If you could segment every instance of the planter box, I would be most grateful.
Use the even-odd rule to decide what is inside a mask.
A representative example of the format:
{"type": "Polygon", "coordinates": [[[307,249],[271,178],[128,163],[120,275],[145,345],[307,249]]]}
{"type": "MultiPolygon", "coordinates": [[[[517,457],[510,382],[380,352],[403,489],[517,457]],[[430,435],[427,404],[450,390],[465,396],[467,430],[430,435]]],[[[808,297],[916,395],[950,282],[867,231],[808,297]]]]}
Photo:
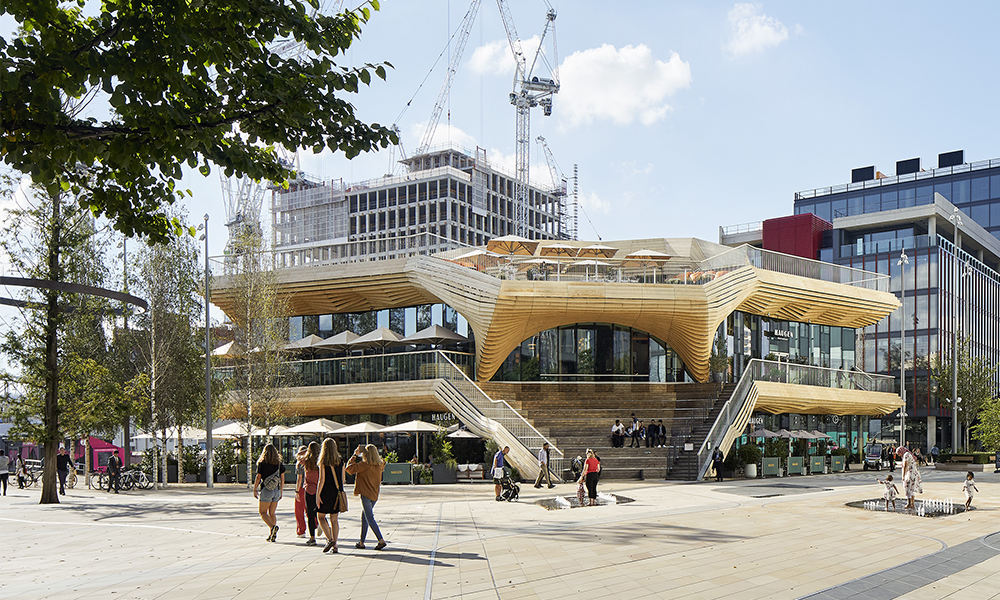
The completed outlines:
{"type": "Polygon", "coordinates": [[[802,475],[803,473],[803,457],[789,457],[788,462],[788,467],[787,471],[789,475],[793,474],[802,475]]]}
{"type": "Polygon", "coordinates": [[[810,459],[810,473],[824,473],[826,466],[826,462],[825,457],[821,456],[811,456],[810,459]]]}
{"type": "Polygon", "coordinates": [[[194,474],[185,474],[185,483],[197,483],[198,481],[198,476],[194,474]]]}
{"type": "Polygon", "coordinates": [[[412,466],[410,463],[387,463],[383,471],[382,483],[404,483],[408,484],[412,482],[412,476],[411,472],[412,466]]]}
{"type": "Polygon", "coordinates": [[[433,467],[433,483],[438,484],[452,484],[457,482],[456,469],[442,464],[435,464],[433,467]]]}
{"type": "Polygon", "coordinates": [[[776,457],[764,457],[762,465],[762,472],[764,476],[773,475],[779,475],[780,469],[780,459],[776,457]]]}
{"type": "Polygon", "coordinates": [[[844,471],[845,465],[844,456],[831,456],[831,472],[840,472],[844,471]]]}
{"type": "Polygon", "coordinates": [[[216,475],[215,477],[215,481],[219,483],[229,483],[232,479],[230,475],[216,475]]]}

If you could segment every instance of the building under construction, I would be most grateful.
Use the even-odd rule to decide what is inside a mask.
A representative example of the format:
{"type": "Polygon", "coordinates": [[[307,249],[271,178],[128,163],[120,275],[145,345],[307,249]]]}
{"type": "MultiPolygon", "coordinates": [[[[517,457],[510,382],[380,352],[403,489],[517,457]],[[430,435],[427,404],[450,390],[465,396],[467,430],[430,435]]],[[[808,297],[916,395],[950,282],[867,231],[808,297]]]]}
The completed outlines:
{"type": "MultiPolygon", "coordinates": [[[[452,146],[428,151],[401,161],[409,171],[405,174],[346,184],[341,180],[318,182],[302,176],[291,182],[289,189],[273,189],[271,205],[273,245],[278,267],[386,259],[443,251],[461,247],[485,245],[491,238],[515,233],[515,176],[490,163],[483,149],[473,152],[452,146]]],[[[530,184],[526,198],[524,236],[530,239],[574,239],[576,228],[563,181],[547,189],[530,184]]]]}

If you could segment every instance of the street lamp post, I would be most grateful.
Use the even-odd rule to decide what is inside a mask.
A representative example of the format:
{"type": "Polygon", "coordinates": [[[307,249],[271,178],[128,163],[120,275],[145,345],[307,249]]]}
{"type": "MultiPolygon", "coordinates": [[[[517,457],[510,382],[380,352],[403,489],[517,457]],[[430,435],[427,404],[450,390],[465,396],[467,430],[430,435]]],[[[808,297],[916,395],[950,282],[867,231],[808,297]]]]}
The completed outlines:
{"type": "Polygon", "coordinates": [[[214,487],[214,478],[213,457],[214,453],[212,431],[213,423],[211,393],[211,347],[210,324],[210,280],[208,242],[208,228],[209,216],[206,212],[204,219],[205,263],[205,353],[205,384],[206,438],[206,481],[208,489],[214,487]]]}
{"type": "Polygon", "coordinates": [[[900,355],[900,377],[902,404],[902,408],[900,414],[901,425],[900,430],[900,446],[906,447],[905,438],[906,399],[905,358],[905,325],[906,321],[905,300],[905,268],[909,263],[908,257],[905,252],[905,248],[901,249],[900,257],[897,263],[901,270],[900,276],[901,280],[901,332],[900,355]]]}
{"type": "Polygon", "coordinates": [[[960,230],[962,219],[959,209],[955,207],[952,214],[948,219],[954,224],[954,235],[955,247],[953,272],[954,270],[953,309],[953,343],[952,370],[953,374],[952,391],[953,424],[952,431],[952,452],[958,452],[959,437],[958,430],[959,426],[958,413],[958,407],[959,401],[957,389],[958,383],[958,346],[957,342],[958,328],[958,298],[960,281],[959,270],[959,253],[961,249],[960,230]]]}

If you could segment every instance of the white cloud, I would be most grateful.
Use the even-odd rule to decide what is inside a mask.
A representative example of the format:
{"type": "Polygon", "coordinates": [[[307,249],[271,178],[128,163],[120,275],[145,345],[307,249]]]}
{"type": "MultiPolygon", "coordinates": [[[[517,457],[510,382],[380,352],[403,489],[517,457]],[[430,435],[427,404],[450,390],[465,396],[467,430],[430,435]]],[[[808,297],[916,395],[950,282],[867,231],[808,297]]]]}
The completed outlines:
{"type": "MultiPolygon", "coordinates": [[[[513,75],[515,64],[508,40],[497,40],[478,47],[473,51],[469,64],[474,72],[482,74],[513,75]]],[[[521,46],[526,62],[526,68],[530,68],[540,42],[540,36],[536,35],[528,39],[521,41],[521,46]]],[[[542,62],[540,61],[536,66],[536,70],[542,62]]]]}
{"type": "MultiPolygon", "coordinates": [[[[738,58],[760,52],[769,47],[776,46],[790,37],[786,26],[776,19],[760,13],[761,4],[737,3],[728,13],[729,38],[723,49],[733,58],[738,58]]],[[[802,32],[801,26],[795,26],[796,35],[802,32]]]]}
{"type": "MultiPolygon", "coordinates": [[[[453,125],[439,122],[435,130],[429,145],[433,147],[451,144],[474,151],[477,146],[477,141],[472,135],[453,125]]],[[[413,154],[423,139],[428,122],[421,122],[410,126],[403,143],[408,154],[413,154]]]]}
{"type": "MultiPolygon", "coordinates": [[[[609,214],[611,207],[610,202],[601,198],[594,192],[582,193],[579,196],[579,204],[585,209],[588,214],[592,215],[598,213],[609,214]]],[[[587,218],[581,214],[581,223],[587,218]]]]}
{"type": "Polygon", "coordinates": [[[630,124],[637,118],[646,126],[664,118],[671,108],[664,100],[680,89],[688,87],[691,81],[691,67],[676,53],[672,53],[668,61],[657,60],[646,45],[626,46],[620,49],[606,44],[600,47],[576,52],[566,58],[560,68],[561,89],[557,97],[557,112],[564,121],[572,125],[591,122],[596,119],[609,119],[618,124],[630,124]]]}

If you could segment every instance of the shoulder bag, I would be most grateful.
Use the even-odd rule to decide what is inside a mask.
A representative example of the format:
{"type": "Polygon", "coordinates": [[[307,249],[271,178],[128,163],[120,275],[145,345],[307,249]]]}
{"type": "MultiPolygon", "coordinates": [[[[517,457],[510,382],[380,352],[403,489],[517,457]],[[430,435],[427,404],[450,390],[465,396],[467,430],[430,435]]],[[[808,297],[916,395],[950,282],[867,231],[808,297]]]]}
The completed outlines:
{"type": "Polygon", "coordinates": [[[262,481],[261,487],[270,491],[272,491],[278,488],[280,483],[280,478],[281,474],[279,470],[267,477],[262,481]]]}
{"type": "Polygon", "coordinates": [[[337,509],[340,514],[348,511],[348,500],[347,495],[344,489],[344,484],[339,474],[340,469],[335,468],[335,478],[337,481],[339,490],[338,497],[338,505],[337,509]]]}

